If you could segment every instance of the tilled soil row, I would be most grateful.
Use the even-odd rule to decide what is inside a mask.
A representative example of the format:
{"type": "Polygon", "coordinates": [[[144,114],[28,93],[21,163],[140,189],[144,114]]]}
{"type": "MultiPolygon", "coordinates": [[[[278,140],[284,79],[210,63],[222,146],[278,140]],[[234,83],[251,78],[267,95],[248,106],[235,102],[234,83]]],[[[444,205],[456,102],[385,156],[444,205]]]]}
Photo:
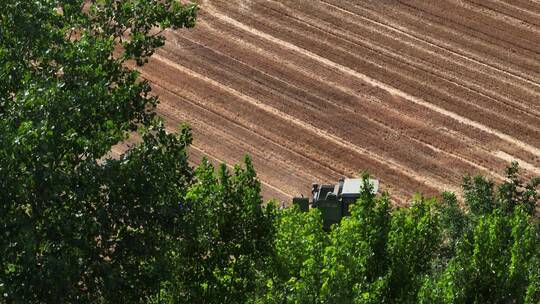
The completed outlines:
{"type": "MultiPolygon", "coordinates": [[[[327,36],[321,38],[324,33],[311,30],[308,35],[308,29],[295,29],[295,22],[284,23],[286,22],[260,21],[263,19],[250,16],[241,17],[238,12],[226,10],[227,14],[237,18],[250,27],[260,31],[267,30],[272,24],[272,36],[276,38],[296,45],[315,54],[328,59],[342,66],[351,67],[372,78],[379,80],[414,96],[426,96],[430,103],[434,103],[449,111],[460,113],[468,119],[482,123],[490,128],[499,130],[520,140],[540,145],[540,132],[535,128],[540,122],[539,118],[531,122],[527,121],[528,117],[518,113],[512,113],[511,109],[503,108],[483,96],[472,93],[467,89],[439,77],[435,77],[416,67],[411,66],[408,62],[403,62],[384,54],[365,48],[359,51],[358,46],[346,41],[327,36]],[[522,123],[525,119],[526,123],[522,123]]],[[[234,3],[227,2],[222,9],[234,9],[234,3]]],[[[215,5],[219,2],[211,2],[215,5]]]]}
{"type": "MultiPolygon", "coordinates": [[[[372,158],[357,153],[349,148],[341,146],[335,147],[337,141],[326,139],[315,134],[310,134],[303,130],[297,130],[298,126],[278,115],[261,111],[247,102],[240,95],[230,95],[219,88],[209,86],[204,90],[211,98],[201,97],[200,102],[205,103],[210,99],[213,103],[204,105],[217,111],[223,115],[227,115],[233,120],[246,126],[292,150],[322,164],[330,164],[333,171],[340,175],[352,176],[358,174],[359,170],[366,169],[375,172],[374,167],[382,172],[389,170],[393,174],[385,174],[392,177],[400,173],[390,169],[385,169],[387,165],[380,162],[373,163],[372,158]]],[[[181,86],[181,93],[194,95],[200,87],[198,78],[185,80],[191,87],[181,86]]],[[[158,67],[162,78],[168,75],[166,67],[158,67]]],[[[178,71],[173,71],[169,82],[179,79],[178,71]]],[[[423,187],[426,193],[433,193],[434,188],[423,187]]],[[[414,182],[415,187],[422,187],[422,183],[414,182]]],[[[307,163],[303,162],[299,165],[309,167],[307,163]]],[[[190,77],[189,73],[181,77],[190,77]]]]}
{"type": "MultiPolygon", "coordinates": [[[[406,136],[400,136],[388,123],[394,123],[393,128],[408,126],[412,130],[421,130],[432,133],[432,137],[436,140],[440,136],[440,132],[436,132],[430,127],[423,128],[418,125],[417,121],[409,118],[401,119],[402,115],[392,109],[385,108],[381,109],[377,107],[357,103],[355,110],[347,109],[347,107],[328,100],[315,100],[325,108],[327,113],[337,113],[319,119],[319,122],[338,124],[337,126],[327,126],[326,129],[335,128],[334,132],[339,134],[341,128],[351,134],[361,134],[362,130],[354,127],[366,127],[379,138],[375,138],[371,135],[365,138],[362,144],[368,148],[382,154],[389,145],[380,140],[381,135],[390,139],[397,136],[394,140],[398,146],[405,147],[421,152],[420,155],[431,155],[431,159],[420,160],[425,164],[432,162],[442,166],[446,165],[440,155],[439,150],[426,142],[422,142],[425,134],[420,134],[419,138],[411,139],[406,136]],[[373,119],[379,116],[388,121],[377,121],[373,119]],[[352,121],[347,121],[347,116],[352,117],[352,121]],[[344,114],[339,112],[345,112],[349,110],[349,113],[344,114]]],[[[240,89],[243,93],[262,94],[266,96],[275,95],[280,91],[287,91],[287,87],[279,87],[283,82],[272,84],[273,78],[264,79],[263,75],[257,75],[257,71],[252,68],[236,62],[226,65],[229,58],[221,57],[215,61],[204,56],[199,60],[194,56],[187,56],[191,59],[185,65],[199,72],[205,72],[210,78],[223,80],[229,86],[240,89]],[[271,91],[267,87],[272,87],[276,85],[271,91]]],[[[310,110],[315,111],[314,115],[322,115],[317,109],[312,109],[303,104],[295,104],[295,100],[289,96],[282,96],[278,94],[277,98],[267,98],[266,102],[278,107],[282,107],[281,101],[286,99],[289,110],[297,115],[310,110]]],[[[182,61],[188,58],[178,57],[174,53],[165,55],[173,61],[182,61]]],[[[300,98],[309,99],[309,96],[300,95],[294,98],[300,98]]],[[[457,143],[456,147],[463,147],[463,143],[457,143]]],[[[392,157],[403,158],[403,155],[395,155],[392,157]]],[[[198,51],[198,55],[207,51],[198,51]]],[[[470,170],[475,168],[468,167],[464,169],[470,170]]],[[[455,154],[453,158],[458,158],[455,154]]]]}
{"type": "Polygon", "coordinates": [[[195,161],[207,156],[214,162],[237,163],[245,153],[251,154],[262,182],[264,196],[286,201],[299,193],[307,194],[312,181],[332,181],[341,176],[354,176],[364,169],[380,178],[385,190],[390,190],[398,203],[406,203],[414,190],[433,196],[442,190],[456,190],[463,174],[479,172],[498,179],[510,156],[526,162],[524,176],[531,176],[539,169],[540,122],[540,62],[534,59],[539,51],[535,45],[540,39],[537,23],[539,14],[533,3],[518,1],[509,5],[500,1],[446,1],[439,6],[420,1],[368,1],[324,0],[308,5],[303,1],[251,1],[203,1],[198,26],[190,33],[167,31],[167,44],[144,70],[144,77],[155,83],[163,104],[157,108],[171,125],[185,120],[193,127],[195,138],[192,154],[195,161]]]}
{"type": "MultiPolygon", "coordinates": [[[[334,142],[320,137],[315,134],[310,134],[298,129],[296,125],[281,117],[260,111],[236,96],[232,96],[213,86],[204,87],[204,94],[198,91],[205,84],[196,78],[189,78],[190,74],[179,75],[178,71],[174,70],[169,67],[154,64],[159,72],[160,79],[153,79],[162,83],[172,83],[181,78],[186,79],[187,85],[181,87],[178,94],[188,95],[200,98],[199,102],[228,118],[247,127],[279,144],[287,149],[300,153],[306,157],[323,164],[331,164],[332,170],[337,173],[333,176],[343,175],[348,176],[354,176],[365,168],[374,173],[376,169],[389,179],[388,185],[394,184],[400,180],[404,183],[410,183],[412,189],[422,189],[422,192],[434,194],[436,189],[425,185],[421,182],[413,180],[406,181],[411,178],[407,175],[401,176],[401,171],[390,168],[384,168],[389,165],[374,160],[368,156],[362,155],[343,147],[336,146],[334,142]],[[231,105],[236,105],[232,110],[231,105]]],[[[309,183],[304,180],[302,186],[297,186],[299,190],[304,190],[309,183]]],[[[286,183],[290,181],[289,177],[281,175],[282,179],[286,183]]],[[[303,161],[300,165],[310,168],[309,164],[303,161]]],[[[218,154],[220,149],[213,149],[218,143],[217,140],[211,149],[216,150],[218,154]]],[[[249,153],[258,152],[250,148],[249,153]]],[[[266,153],[272,154],[276,152],[270,150],[266,153]]],[[[220,153],[228,154],[226,150],[220,153]]],[[[241,155],[239,152],[232,155],[241,155]]],[[[191,119],[197,119],[197,115],[191,119]]],[[[257,143],[253,143],[254,148],[257,143]]]]}
{"type": "Polygon", "coordinates": [[[338,0],[330,2],[321,0],[330,7],[335,7],[364,17],[368,17],[381,23],[401,30],[426,41],[451,50],[462,55],[530,81],[538,85],[538,81],[540,74],[540,62],[537,61],[534,53],[497,39],[497,35],[487,35],[477,29],[466,26],[446,17],[437,15],[432,12],[406,5],[397,5],[390,7],[379,5],[370,5],[370,2],[363,2],[361,6],[357,5],[349,6],[346,1],[338,0]]]}
{"type": "MultiPolygon", "coordinates": [[[[490,100],[518,110],[520,115],[531,115],[531,109],[525,105],[535,103],[540,92],[540,85],[531,89],[526,81],[507,74],[500,70],[491,68],[483,64],[475,62],[446,48],[438,46],[367,18],[354,18],[355,15],[344,18],[342,13],[329,10],[319,6],[311,6],[300,11],[299,8],[294,9],[288,9],[280,2],[263,3],[274,10],[273,14],[284,14],[288,17],[304,21],[328,34],[334,35],[346,41],[388,54],[399,60],[408,62],[415,67],[424,69],[426,73],[430,73],[466,88],[479,94],[487,96],[490,100]],[[497,90],[502,87],[506,87],[505,91],[497,90]]],[[[540,112],[535,112],[534,118],[539,119],[540,112]]]]}
{"type": "MultiPolygon", "coordinates": [[[[525,156],[528,157],[531,155],[526,155],[529,153],[525,152],[525,156]]],[[[526,159],[525,157],[524,159],[526,159]]],[[[287,56],[287,58],[288,58],[288,57],[287,56]]]]}

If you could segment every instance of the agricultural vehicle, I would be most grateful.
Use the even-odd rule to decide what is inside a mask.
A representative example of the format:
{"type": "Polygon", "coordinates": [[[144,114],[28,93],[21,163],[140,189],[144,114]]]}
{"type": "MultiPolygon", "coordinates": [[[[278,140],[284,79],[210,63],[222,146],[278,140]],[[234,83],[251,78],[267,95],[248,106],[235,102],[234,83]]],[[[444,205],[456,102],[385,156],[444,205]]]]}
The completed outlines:
{"type": "MultiPolygon", "coordinates": [[[[343,217],[349,215],[349,206],[354,203],[360,196],[360,192],[363,185],[363,179],[359,178],[355,179],[348,179],[340,179],[337,184],[313,184],[311,192],[311,200],[306,197],[297,197],[293,198],[293,204],[298,206],[301,211],[307,212],[311,208],[319,208],[323,219],[323,226],[325,230],[329,230],[332,224],[339,223],[343,217]]],[[[372,193],[378,193],[379,180],[368,179],[372,193]]]]}

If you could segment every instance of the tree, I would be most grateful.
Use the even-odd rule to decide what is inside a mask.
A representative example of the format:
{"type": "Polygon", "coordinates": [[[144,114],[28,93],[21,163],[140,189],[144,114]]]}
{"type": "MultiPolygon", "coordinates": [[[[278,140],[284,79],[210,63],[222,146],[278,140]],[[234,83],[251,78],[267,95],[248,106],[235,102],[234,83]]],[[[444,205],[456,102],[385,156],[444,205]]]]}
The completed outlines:
{"type": "Polygon", "coordinates": [[[381,292],[385,292],[386,282],[383,278],[387,272],[389,262],[386,250],[391,219],[389,195],[384,194],[380,197],[375,197],[370,188],[369,176],[365,174],[363,184],[366,188],[361,189],[361,195],[357,202],[351,206],[351,216],[343,219],[341,223],[330,232],[330,243],[325,252],[323,275],[323,283],[320,293],[325,302],[353,303],[354,299],[360,300],[371,299],[376,302],[381,292]]]}
{"type": "Polygon", "coordinates": [[[517,169],[513,164],[508,170],[508,179],[499,186],[480,176],[474,179],[466,178],[464,184],[466,210],[461,209],[454,193],[443,193],[441,202],[416,195],[411,206],[391,209],[389,194],[373,195],[369,189],[361,189],[360,199],[351,206],[351,215],[332,226],[326,237],[321,227],[322,221],[316,209],[304,214],[296,209],[277,211],[274,254],[278,257],[275,266],[266,270],[266,280],[260,281],[261,289],[268,292],[258,296],[251,302],[260,303],[506,303],[537,303],[540,299],[539,274],[540,231],[537,217],[532,213],[538,197],[536,180],[525,183],[518,178],[517,169]]]}
{"type": "Polygon", "coordinates": [[[171,251],[174,275],[167,283],[166,294],[171,303],[243,303],[253,296],[260,271],[264,269],[270,252],[273,233],[273,213],[271,204],[264,211],[261,207],[260,185],[250,159],[246,156],[244,168],[236,166],[232,175],[222,164],[216,174],[214,167],[204,160],[195,172],[193,183],[187,190],[181,208],[185,211],[183,230],[175,248],[171,251]]]}
{"type": "Polygon", "coordinates": [[[176,244],[183,220],[179,203],[184,197],[191,182],[192,171],[187,162],[186,147],[191,141],[190,131],[183,127],[178,134],[168,134],[154,112],[158,99],[150,94],[150,84],[138,78],[138,73],[125,67],[130,60],[142,66],[156,48],[165,43],[157,29],[190,27],[194,25],[197,7],[170,0],[106,0],[94,1],[72,0],[42,0],[36,1],[4,0],[0,4],[0,294],[5,302],[141,302],[158,291],[160,280],[170,277],[168,252],[176,244]],[[141,142],[115,160],[106,156],[112,146],[124,140],[132,131],[140,134],[141,142]]]}
{"type": "Polygon", "coordinates": [[[533,276],[537,271],[534,265],[534,256],[538,249],[539,239],[530,217],[522,207],[518,207],[512,215],[507,215],[499,209],[478,219],[472,230],[464,235],[457,249],[456,253],[442,273],[437,273],[425,282],[420,295],[421,302],[430,303],[523,303],[526,295],[530,294],[529,298],[534,299],[534,303],[540,299],[535,288],[537,280],[533,276]]]}
{"type": "MultiPolygon", "coordinates": [[[[467,177],[464,181],[465,203],[470,213],[464,214],[452,207],[453,203],[443,206],[443,230],[446,231],[445,247],[449,249],[437,270],[429,277],[425,278],[422,288],[419,293],[419,300],[424,303],[537,303],[540,299],[537,275],[538,251],[540,243],[538,219],[534,212],[538,196],[537,187],[539,179],[533,178],[526,184],[519,178],[517,164],[513,163],[507,169],[507,179],[496,187],[494,183],[481,176],[474,177],[474,181],[467,177]],[[448,219],[453,219],[453,223],[449,223],[448,219]]],[[[452,202],[446,194],[445,201],[452,202]]]]}
{"type": "Polygon", "coordinates": [[[321,213],[316,209],[312,209],[308,212],[301,212],[296,205],[294,208],[288,208],[277,212],[274,222],[274,233],[272,245],[272,251],[269,257],[270,262],[259,282],[261,286],[260,290],[256,295],[261,303],[319,303],[319,291],[321,287],[321,276],[323,265],[325,248],[328,244],[328,237],[323,228],[321,213]]]}
{"type": "Polygon", "coordinates": [[[540,177],[532,178],[529,182],[525,183],[518,175],[518,162],[513,162],[506,169],[506,180],[498,186],[495,192],[495,183],[480,175],[472,178],[468,175],[464,177],[463,188],[465,196],[465,204],[473,215],[481,215],[490,213],[495,209],[499,209],[508,214],[512,214],[514,210],[517,206],[522,206],[527,213],[532,214],[535,212],[536,203],[539,199],[539,195],[535,189],[540,183],[540,177]]]}

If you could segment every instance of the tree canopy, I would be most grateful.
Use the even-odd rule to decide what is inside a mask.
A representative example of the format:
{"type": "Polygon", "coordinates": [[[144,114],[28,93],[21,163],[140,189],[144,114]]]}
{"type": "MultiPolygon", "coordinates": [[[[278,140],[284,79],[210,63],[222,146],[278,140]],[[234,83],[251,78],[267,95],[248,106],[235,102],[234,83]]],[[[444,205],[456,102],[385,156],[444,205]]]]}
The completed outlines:
{"type": "Polygon", "coordinates": [[[0,277],[0,295],[5,302],[137,302],[157,292],[159,278],[170,276],[168,253],[178,237],[180,222],[178,205],[192,181],[193,173],[187,162],[186,147],[192,139],[187,127],[174,134],[168,134],[154,112],[158,99],[150,94],[150,85],[139,78],[137,72],[125,66],[130,60],[142,66],[157,47],[163,45],[164,39],[159,34],[159,29],[193,27],[198,6],[170,0],[127,1],[113,0],[86,1],[80,0],[0,1],[0,277]],[[130,132],[138,132],[143,142],[116,159],[106,157],[111,147],[125,139],[130,132]]]}
{"type": "Polygon", "coordinates": [[[507,181],[497,186],[483,176],[464,177],[464,206],[460,207],[454,193],[444,193],[441,201],[416,196],[411,206],[391,208],[388,194],[375,196],[364,190],[361,197],[352,208],[351,215],[345,218],[327,234],[323,230],[318,210],[312,209],[307,214],[293,208],[279,212],[275,224],[274,251],[275,256],[273,270],[266,273],[265,293],[254,302],[263,303],[537,303],[540,302],[538,262],[540,255],[540,225],[534,208],[539,196],[536,190],[540,180],[523,181],[518,176],[516,163],[507,169],[507,181]]]}

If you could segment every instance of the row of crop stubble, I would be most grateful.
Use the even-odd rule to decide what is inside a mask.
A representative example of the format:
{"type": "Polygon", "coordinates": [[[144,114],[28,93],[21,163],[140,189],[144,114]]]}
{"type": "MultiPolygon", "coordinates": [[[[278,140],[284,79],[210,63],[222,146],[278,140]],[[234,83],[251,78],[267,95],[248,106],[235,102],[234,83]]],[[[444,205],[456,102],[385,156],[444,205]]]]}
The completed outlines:
{"type": "Polygon", "coordinates": [[[540,51],[539,8],[533,3],[521,1],[511,6],[495,1],[482,2],[440,1],[435,6],[424,1],[314,1],[308,5],[305,1],[213,1],[201,2],[201,12],[197,27],[189,33],[166,32],[168,42],[142,74],[155,84],[155,91],[161,98],[160,112],[172,124],[186,120],[192,125],[195,135],[193,154],[196,160],[205,155],[215,161],[238,162],[244,153],[251,154],[263,184],[265,196],[286,200],[299,193],[307,193],[312,181],[331,181],[343,175],[351,176],[368,169],[399,202],[405,202],[415,190],[430,195],[442,190],[456,190],[464,172],[479,172],[499,179],[509,155],[527,165],[524,175],[538,174],[540,162],[540,63],[537,59],[540,51]],[[520,22],[513,16],[520,12],[520,5],[529,12],[520,22]]]}

